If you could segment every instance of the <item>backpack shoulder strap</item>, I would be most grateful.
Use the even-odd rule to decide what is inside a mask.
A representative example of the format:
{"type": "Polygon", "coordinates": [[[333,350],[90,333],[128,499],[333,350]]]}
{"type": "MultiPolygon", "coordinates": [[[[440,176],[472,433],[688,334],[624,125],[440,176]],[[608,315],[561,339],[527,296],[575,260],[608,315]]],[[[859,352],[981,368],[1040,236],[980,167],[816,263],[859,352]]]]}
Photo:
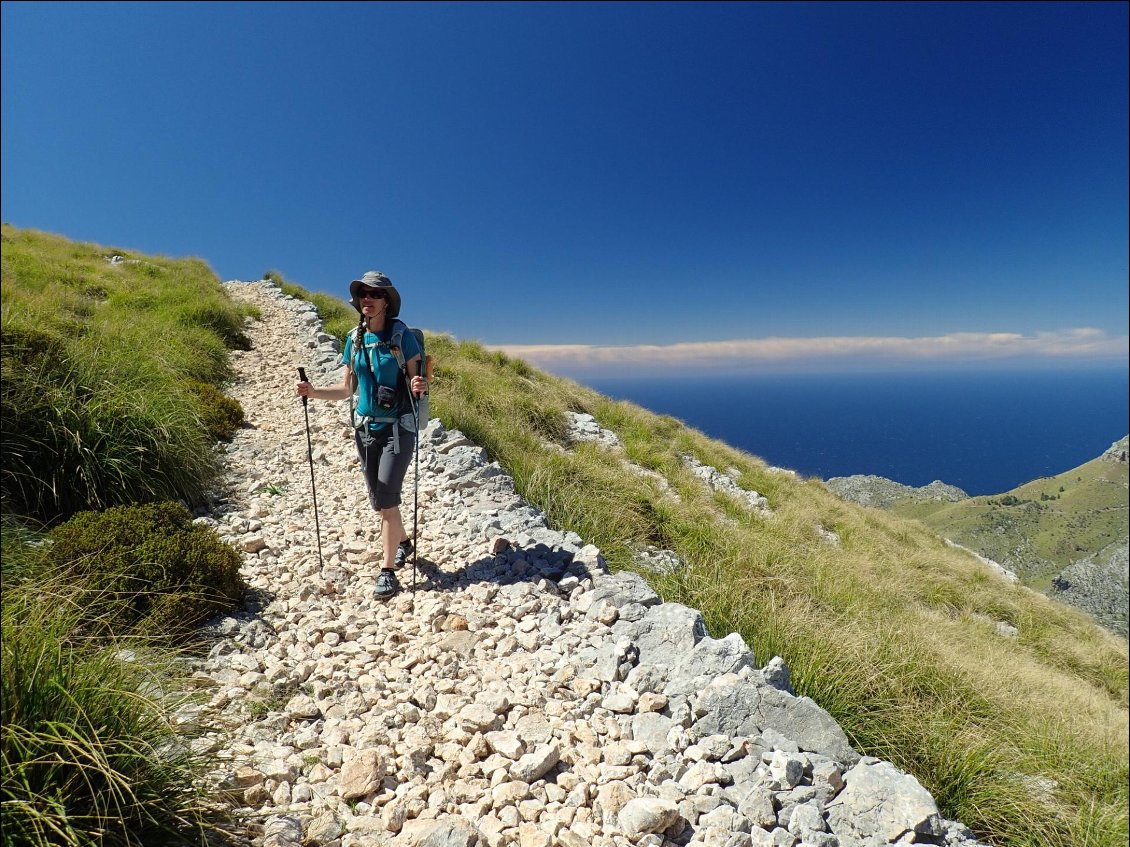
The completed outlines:
{"type": "Polygon", "coordinates": [[[402,321],[394,318],[390,326],[391,332],[389,345],[401,354],[397,359],[403,371],[405,364],[399,360],[403,358],[403,339],[409,334],[414,337],[422,364],[425,360],[425,340],[423,331],[417,328],[410,328],[402,321]]]}
{"type": "Polygon", "coordinates": [[[405,371],[406,365],[403,350],[403,340],[405,333],[409,331],[406,325],[400,320],[395,318],[391,320],[389,328],[389,340],[388,345],[397,362],[399,369],[402,373],[405,371]]]}
{"type": "Polygon", "coordinates": [[[421,329],[415,328],[410,328],[408,331],[415,337],[420,354],[422,364],[426,359],[426,353],[424,333],[421,329]]]}
{"type": "Polygon", "coordinates": [[[398,318],[392,318],[389,323],[390,339],[390,344],[400,341],[407,328],[406,324],[398,318]]]}

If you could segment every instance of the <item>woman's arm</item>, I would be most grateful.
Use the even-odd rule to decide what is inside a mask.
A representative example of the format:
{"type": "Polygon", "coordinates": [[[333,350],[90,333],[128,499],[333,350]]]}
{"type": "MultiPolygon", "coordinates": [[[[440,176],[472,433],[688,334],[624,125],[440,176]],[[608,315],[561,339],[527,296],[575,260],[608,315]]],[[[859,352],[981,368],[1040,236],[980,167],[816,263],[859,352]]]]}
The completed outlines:
{"type": "Polygon", "coordinates": [[[345,375],[340,385],[322,388],[316,388],[311,383],[303,381],[297,384],[296,389],[297,396],[326,400],[340,400],[348,398],[352,392],[354,376],[352,368],[347,367],[345,375]]]}

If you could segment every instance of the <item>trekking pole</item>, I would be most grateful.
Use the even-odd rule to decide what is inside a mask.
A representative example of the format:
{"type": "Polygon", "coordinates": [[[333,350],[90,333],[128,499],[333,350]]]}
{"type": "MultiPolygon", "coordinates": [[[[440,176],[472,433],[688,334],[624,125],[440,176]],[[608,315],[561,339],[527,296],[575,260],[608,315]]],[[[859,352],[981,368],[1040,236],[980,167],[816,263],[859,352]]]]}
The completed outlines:
{"type": "Polygon", "coordinates": [[[418,400],[413,404],[415,420],[414,490],[413,505],[413,568],[412,587],[413,597],[416,589],[416,569],[420,542],[418,532],[419,462],[420,441],[419,428],[419,407],[418,400]]]}
{"type": "MultiPolygon", "coordinates": [[[[317,500],[311,436],[308,413],[308,397],[303,396],[302,401],[304,412],[306,434],[308,446],[308,456],[310,468],[311,482],[315,522],[317,549],[320,568],[324,568],[320,540],[320,527],[317,500]]],[[[309,382],[303,367],[298,367],[300,381],[309,382]]]]}
{"type": "Polygon", "coordinates": [[[416,411],[416,404],[413,404],[416,431],[414,435],[415,440],[414,473],[413,522],[412,590],[413,602],[416,588],[417,572],[417,562],[419,545],[418,528],[418,509],[419,443],[419,417],[416,411]]]}
{"type": "MultiPolygon", "coordinates": [[[[417,564],[419,540],[418,535],[418,479],[419,457],[419,400],[411,389],[411,379],[402,350],[398,342],[401,334],[397,333],[393,336],[393,340],[390,346],[390,351],[396,360],[402,378],[406,381],[408,399],[414,422],[414,482],[412,544],[412,586],[411,591],[414,607],[414,598],[416,587],[417,564]]],[[[419,366],[417,375],[420,375],[419,366]]]]}
{"type": "MultiPolygon", "coordinates": [[[[415,591],[416,575],[416,565],[419,548],[419,541],[417,529],[419,477],[420,427],[420,417],[419,408],[421,399],[413,397],[413,411],[415,418],[415,456],[413,516],[413,596],[415,591]]],[[[419,370],[422,365],[423,375],[430,385],[432,373],[432,360],[430,356],[423,356],[417,369],[419,370]]]]}
{"type": "MultiPolygon", "coordinates": [[[[413,509],[412,550],[412,589],[413,605],[416,587],[417,575],[417,564],[419,544],[418,531],[418,499],[419,477],[419,401],[412,391],[409,378],[409,388],[408,392],[414,420],[414,486],[413,509]]],[[[407,377],[407,370],[405,366],[405,374],[407,377]]]]}

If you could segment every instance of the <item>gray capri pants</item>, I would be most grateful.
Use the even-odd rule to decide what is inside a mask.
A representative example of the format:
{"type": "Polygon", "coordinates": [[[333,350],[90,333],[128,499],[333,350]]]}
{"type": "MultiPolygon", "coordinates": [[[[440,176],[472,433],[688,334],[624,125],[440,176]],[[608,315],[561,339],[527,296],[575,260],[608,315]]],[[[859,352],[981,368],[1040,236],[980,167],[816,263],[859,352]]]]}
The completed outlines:
{"type": "Polygon", "coordinates": [[[378,431],[365,434],[355,429],[355,438],[362,470],[367,483],[370,502],[375,512],[401,505],[401,492],[403,481],[412,458],[415,447],[413,434],[402,431],[400,435],[400,454],[394,454],[392,434],[394,423],[378,431]]]}

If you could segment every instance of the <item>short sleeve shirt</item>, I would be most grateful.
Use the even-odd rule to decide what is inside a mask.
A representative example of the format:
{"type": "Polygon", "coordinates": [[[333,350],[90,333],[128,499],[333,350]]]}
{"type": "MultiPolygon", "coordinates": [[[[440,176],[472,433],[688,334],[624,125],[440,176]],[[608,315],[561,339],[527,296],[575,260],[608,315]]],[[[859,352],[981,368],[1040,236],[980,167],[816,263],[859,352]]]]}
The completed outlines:
{"type": "MultiPolygon", "coordinates": [[[[380,409],[376,404],[377,385],[382,385],[394,388],[398,386],[399,372],[398,363],[389,346],[393,331],[387,328],[378,333],[365,332],[363,342],[363,355],[355,357],[353,349],[356,332],[352,332],[347,336],[341,362],[351,367],[358,380],[356,403],[357,414],[364,416],[374,416],[387,414],[387,410],[380,409]]],[[[412,332],[405,330],[402,335],[401,346],[404,361],[408,362],[421,354],[418,340],[412,332]]],[[[380,428],[386,424],[375,424],[371,428],[380,428]]]]}

